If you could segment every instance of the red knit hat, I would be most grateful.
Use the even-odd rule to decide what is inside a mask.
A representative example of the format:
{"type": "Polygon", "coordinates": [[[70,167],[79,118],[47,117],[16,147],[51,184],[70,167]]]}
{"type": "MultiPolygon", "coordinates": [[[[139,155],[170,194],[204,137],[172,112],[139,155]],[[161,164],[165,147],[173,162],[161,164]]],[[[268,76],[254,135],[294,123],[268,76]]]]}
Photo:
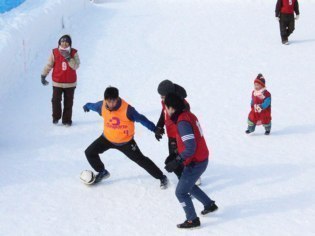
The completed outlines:
{"type": "Polygon", "coordinates": [[[255,83],[257,83],[264,87],[265,87],[265,80],[262,74],[260,74],[262,73],[258,74],[254,82],[255,83]]]}

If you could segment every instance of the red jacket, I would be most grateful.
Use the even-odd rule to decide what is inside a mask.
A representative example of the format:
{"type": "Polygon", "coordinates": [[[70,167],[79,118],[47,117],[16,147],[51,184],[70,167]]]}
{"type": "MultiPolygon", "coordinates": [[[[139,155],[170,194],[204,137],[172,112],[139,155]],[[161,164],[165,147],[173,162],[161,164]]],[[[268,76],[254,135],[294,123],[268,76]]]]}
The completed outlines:
{"type": "Polygon", "coordinates": [[[294,14],[294,11],[298,16],[299,14],[299,7],[298,0],[278,0],[276,6],[276,17],[279,17],[280,13],[285,14],[294,14]]]}
{"type": "Polygon", "coordinates": [[[257,125],[265,124],[269,124],[270,123],[272,118],[271,115],[271,104],[265,109],[264,109],[259,112],[255,107],[255,106],[260,105],[262,105],[267,98],[271,99],[271,95],[266,89],[261,96],[254,96],[254,92],[253,90],[252,97],[251,111],[248,118],[249,120],[257,125]]]}
{"type": "MultiPolygon", "coordinates": [[[[184,111],[184,112],[180,114],[178,118],[177,123],[184,121],[189,122],[189,123],[192,127],[196,144],[196,149],[195,153],[184,161],[184,166],[188,165],[192,162],[200,162],[204,161],[209,158],[209,151],[205,140],[198,120],[196,116],[192,113],[188,111],[184,111]]],[[[177,143],[178,147],[178,151],[180,155],[185,149],[185,145],[180,136],[178,132],[177,131],[176,138],[177,143]]]]}
{"type": "MultiPolygon", "coordinates": [[[[56,49],[53,49],[54,61],[54,66],[52,75],[52,79],[54,82],[61,83],[75,83],[77,79],[76,71],[72,69],[69,65],[68,61],[62,56],[58,48],[54,48],[56,49]]],[[[70,54],[71,58],[73,58],[77,51],[77,50],[72,48],[70,54]]]]}

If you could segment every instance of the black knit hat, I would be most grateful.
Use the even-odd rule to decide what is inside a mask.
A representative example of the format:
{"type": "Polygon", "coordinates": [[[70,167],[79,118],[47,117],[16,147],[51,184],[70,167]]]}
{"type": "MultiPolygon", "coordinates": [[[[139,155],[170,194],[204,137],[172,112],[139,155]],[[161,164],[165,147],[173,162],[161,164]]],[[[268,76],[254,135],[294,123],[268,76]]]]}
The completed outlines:
{"type": "Polygon", "coordinates": [[[113,87],[107,87],[104,93],[104,99],[107,100],[111,100],[119,98],[119,90],[117,88],[113,87]]]}
{"type": "Polygon", "coordinates": [[[159,85],[157,91],[158,89],[158,93],[162,96],[166,96],[169,93],[175,93],[175,85],[169,80],[166,80],[162,81],[159,85]]]}
{"type": "Polygon", "coordinates": [[[183,111],[186,107],[186,106],[183,99],[181,97],[174,93],[168,93],[165,98],[164,102],[166,106],[166,107],[170,108],[171,107],[177,111],[183,111]]]}
{"type": "Polygon", "coordinates": [[[58,44],[59,46],[61,44],[61,40],[62,42],[63,40],[67,42],[67,44],[68,42],[71,48],[72,44],[72,40],[70,36],[71,35],[64,35],[59,39],[58,44]]]}
{"type": "Polygon", "coordinates": [[[257,83],[264,87],[265,87],[266,84],[264,76],[260,73],[259,73],[256,78],[254,82],[255,83],[257,83]]]}

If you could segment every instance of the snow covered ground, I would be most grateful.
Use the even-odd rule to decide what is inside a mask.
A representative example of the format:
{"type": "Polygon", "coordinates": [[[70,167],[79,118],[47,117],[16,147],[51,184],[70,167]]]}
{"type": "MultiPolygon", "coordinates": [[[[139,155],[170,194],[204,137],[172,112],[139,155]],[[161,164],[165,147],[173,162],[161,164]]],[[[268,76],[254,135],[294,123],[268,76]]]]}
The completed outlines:
{"type": "MultiPolygon", "coordinates": [[[[310,95],[314,93],[315,81],[315,32],[312,25],[315,9],[315,1],[300,1],[301,17],[297,24],[289,46],[281,46],[278,25],[274,15],[275,1],[233,0],[116,0],[95,0],[96,4],[80,1],[85,5],[67,16],[66,28],[54,26],[48,34],[40,29],[29,38],[31,43],[27,71],[21,64],[15,64],[13,59],[24,60],[10,44],[3,46],[7,53],[0,55],[1,66],[0,111],[1,122],[0,131],[0,235],[208,235],[301,235],[306,236],[315,234],[315,145],[315,110],[310,95]],[[175,197],[176,177],[168,174],[172,185],[165,191],[160,190],[159,183],[118,152],[110,151],[103,155],[103,159],[112,177],[97,186],[88,187],[80,183],[79,175],[82,170],[90,168],[84,156],[84,149],[102,133],[102,119],[95,113],[83,113],[82,106],[86,103],[100,100],[106,87],[110,85],[119,87],[121,96],[156,123],[160,113],[160,101],[156,89],[159,81],[169,79],[186,87],[193,111],[199,118],[212,153],[210,165],[203,177],[203,188],[217,203],[220,209],[217,213],[201,218],[202,228],[192,231],[180,231],[174,226],[184,220],[184,213],[175,197]],[[79,49],[82,65],[78,72],[79,82],[76,92],[73,117],[74,125],[70,128],[51,125],[51,88],[41,86],[40,74],[51,50],[63,33],[70,33],[73,38],[73,47],[79,49]],[[268,88],[272,95],[273,127],[271,136],[265,137],[260,126],[255,134],[248,136],[244,134],[254,77],[260,72],[265,75],[268,88]]],[[[167,152],[166,138],[158,144],[152,133],[138,124],[135,138],[144,154],[152,158],[162,169],[167,152]]],[[[23,19],[23,14],[32,13],[31,5],[18,15],[14,16],[27,2],[11,12],[0,15],[2,24],[8,18],[23,19]]],[[[52,6],[51,11],[43,11],[42,22],[53,21],[51,15],[54,10],[71,8],[66,1],[56,1],[64,7],[52,6]]],[[[203,207],[195,201],[196,208],[199,213],[203,207]]],[[[41,0],[41,4],[49,4],[49,0],[41,0]]],[[[13,26],[20,30],[20,22],[13,26]]],[[[0,39],[4,37],[1,27],[0,39]]]]}

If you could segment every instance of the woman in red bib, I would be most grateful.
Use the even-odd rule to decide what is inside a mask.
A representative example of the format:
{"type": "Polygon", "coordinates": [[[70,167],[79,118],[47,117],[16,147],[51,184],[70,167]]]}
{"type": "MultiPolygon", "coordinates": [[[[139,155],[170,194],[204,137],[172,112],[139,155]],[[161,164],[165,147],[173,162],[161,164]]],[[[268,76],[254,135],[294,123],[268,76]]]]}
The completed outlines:
{"type": "Polygon", "coordinates": [[[57,124],[62,117],[62,123],[67,126],[71,126],[72,122],[72,111],[74,95],[74,91],[76,87],[77,81],[77,76],[76,71],[79,67],[80,63],[80,60],[76,49],[72,48],[72,41],[70,35],[64,35],[59,39],[58,44],[58,48],[53,49],[47,64],[44,69],[41,76],[41,81],[44,86],[49,84],[46,78],[52,69],[53,70],[52,75],[53,87],[52,106],[52,110],[53,124],[57,124]],[[61,103],[62,99],[62,94],[64,97],[64,107],[62,112],[62,107],[61,103]]]}

